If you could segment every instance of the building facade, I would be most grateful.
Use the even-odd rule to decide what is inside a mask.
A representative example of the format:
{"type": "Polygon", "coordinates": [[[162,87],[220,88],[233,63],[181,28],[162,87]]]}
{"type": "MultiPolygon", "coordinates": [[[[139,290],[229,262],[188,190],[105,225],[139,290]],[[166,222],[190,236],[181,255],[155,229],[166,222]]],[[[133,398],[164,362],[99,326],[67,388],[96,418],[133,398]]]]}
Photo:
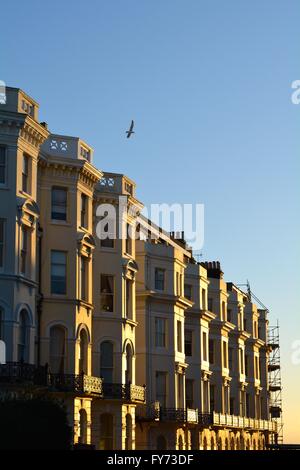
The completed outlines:
{"type": "Polygon", "coordinates": [[[270,350],[267,339],[268,323],[266,310],[257,308],[250,295],[232,283],[226,283],[219,262],[198,263],[182,237],[166,232],[141,216],[143,205],[136,197],[136,184],[125,175],[102,172],[93,165],[93,149],[80,138],[54,134],[38,118],[38,104],[20,89],[6,88],[6,104],[0,104],[0,337],[6,343],[6,363],[0,365],[0,392],[24,390],[28,385],[38,393],[46,393],[63,399],[67,407],[75,445],[90,446],[99,449],[265,449],[268,443],[276,441],[277,429],[269,411],[268,361],[270,350]]]}

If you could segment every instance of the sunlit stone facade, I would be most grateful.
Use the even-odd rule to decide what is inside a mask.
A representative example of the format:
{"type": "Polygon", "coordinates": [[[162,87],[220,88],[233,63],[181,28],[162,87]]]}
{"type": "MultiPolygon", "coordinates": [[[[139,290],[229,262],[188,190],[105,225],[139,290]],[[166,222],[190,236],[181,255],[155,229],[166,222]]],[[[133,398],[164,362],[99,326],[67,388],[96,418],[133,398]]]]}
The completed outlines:
{"type": "Polygon", "coordinates": [[[248,295],[232,283],[226,283],[219,263],[198,263],[184,240],[153,226],[140,214],[143,206],[136,198],[136,184],[125,175],[104,173],[93,165],[93,149],[80,138],[54,134],[38,118],[38,104],[19,89],[7,88],[7,99],[0,109],[0,339],[5,340],[7,352],[6,364],[0,365],[0,392],[22,391],[28,384],[64,400],[73,432],[73,444],[104,449],[263,449],[269,441],[276,439],[276,424],[269,419],[267,371],[268,356],[267,337],[268,322],[265,310],[259,310],[248,295]],[[107,213],[98,210],[106,205],[115,209],[115,229],[124,235],[138,224],[142,237],[137,240],[127,236],[101,240],[98,235],[98,225],[107,213]]]}

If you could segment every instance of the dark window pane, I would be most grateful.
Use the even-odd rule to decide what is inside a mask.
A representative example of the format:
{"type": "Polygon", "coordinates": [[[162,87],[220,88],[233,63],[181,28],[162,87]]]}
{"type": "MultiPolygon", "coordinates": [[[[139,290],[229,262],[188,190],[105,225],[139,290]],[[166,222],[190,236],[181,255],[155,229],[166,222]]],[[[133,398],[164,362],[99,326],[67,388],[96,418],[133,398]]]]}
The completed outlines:
{"type": "Polygon", "coordinates": [[[66,253],[59,251],[52,251],[51,254],[51,293],[55,294],[66,295],[66,253]]]}
{"type": "Polygon", "coordinates": [[[52,219],[57,220],[66,220],[67,212],[67,189],[63,188],[52,188],[52,204],[51,215],[52,219]]]}

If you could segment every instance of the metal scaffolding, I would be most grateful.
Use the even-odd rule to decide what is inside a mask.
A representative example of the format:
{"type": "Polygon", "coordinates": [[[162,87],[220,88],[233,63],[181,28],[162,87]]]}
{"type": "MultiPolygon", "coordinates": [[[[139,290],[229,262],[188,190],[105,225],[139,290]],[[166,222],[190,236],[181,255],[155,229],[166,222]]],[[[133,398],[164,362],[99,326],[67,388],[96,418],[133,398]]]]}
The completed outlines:
{"type": "MultiPolygon", "coordinates": [[[[271,444],[283,444],[283,430],[282,407],[282,388],[281,375],[280,352],[279,329],[278,320],[276,326],[269,326],[267,332],[267,340],[269,352],[268,361],[268,376],[269,398],[269,406],[270,418],[277,423],[277,434],[272,434],[272,440],[271,444]]],[[[256,301],[262,309],[268,314],[269,310],[251,290],[249,282],[248,280],[246,284],[238,284],[241,286],[247,286],[247,293],[249,301],[256,301]]]]}
{"type": "Polygon", "coordinates": [[[277,422],[277,442],[271,442],[274,444],[283,444],[283,431],[282,408],[282,389],[281,374],[280,353],[279,330],[278,322],[276,326],[269,326],[268,331],[268,338],[269,356],[268,367],[269,389],[269,401],[270,417],[277,422]]]}

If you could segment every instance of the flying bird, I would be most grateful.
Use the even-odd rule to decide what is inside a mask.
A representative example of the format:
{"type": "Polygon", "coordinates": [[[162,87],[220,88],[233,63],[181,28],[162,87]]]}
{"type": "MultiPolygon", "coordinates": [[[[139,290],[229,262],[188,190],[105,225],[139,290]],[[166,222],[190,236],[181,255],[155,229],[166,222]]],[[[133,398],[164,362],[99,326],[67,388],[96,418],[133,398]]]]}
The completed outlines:
{"type": "Polygon", "coordinates": [[[127,137],[128,139],[131,135],[132,134],[136,133],[133,131],[134,126],[134,122],[132,119],[130,127],[128,131],[126,131],[127,137]]]}

